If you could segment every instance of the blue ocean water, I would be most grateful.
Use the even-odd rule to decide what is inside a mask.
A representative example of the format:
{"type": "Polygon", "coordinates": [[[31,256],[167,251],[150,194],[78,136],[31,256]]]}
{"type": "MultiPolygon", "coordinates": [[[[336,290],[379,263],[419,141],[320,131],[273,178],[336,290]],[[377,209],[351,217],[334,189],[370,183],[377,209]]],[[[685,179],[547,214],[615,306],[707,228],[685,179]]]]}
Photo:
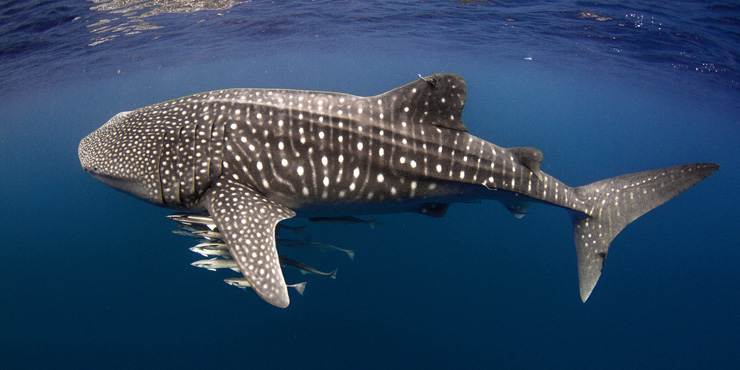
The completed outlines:
{"type": "Polygon", "coordinates": [[[196,368],[515,368],[648,368],[655,369],[736,368],[740,362],[740,235],[737,192],[740,133],[740,7],[729,2],[485,1],[376,2],[98,1],[7,1],[0,3],[0,219],[6,234],[0,262],[0,369],[196,368]],[[695,162],[717,162],[723,167],[699,185],[630,224],[613,242],[603,275],[588,303],[580,302],[570,218],[562,209],[539,205],[520,221],[495,202],[453,205],[443,219],[410,214],[376,216],[381,225],[326,225],[291,219],[290,225],[304,225],[311,238],[357,251],[353,262],[343,254],[298,252],[301,260],[323,270],[339,269],[336,280],[285,271],[289,282],[308,281],[305,297],[292,294],[290,308],[280,310],[220,281],[231,274],[205,271],[189,265],[200,257],[187,250],[194,240],[170,233],[176,224],[164,217],[171,212],[126,196],[94,180],[79,167],[78,141],[118,112],[206,90],[234,87],[273,87],[336,91],[372,96],[437,71],[461,74],[468,83],[468,98],[463,117],[471,133],[501,146],[536,146],[544,152],[543,169],[573,187],[625,173],[695,162]]]}

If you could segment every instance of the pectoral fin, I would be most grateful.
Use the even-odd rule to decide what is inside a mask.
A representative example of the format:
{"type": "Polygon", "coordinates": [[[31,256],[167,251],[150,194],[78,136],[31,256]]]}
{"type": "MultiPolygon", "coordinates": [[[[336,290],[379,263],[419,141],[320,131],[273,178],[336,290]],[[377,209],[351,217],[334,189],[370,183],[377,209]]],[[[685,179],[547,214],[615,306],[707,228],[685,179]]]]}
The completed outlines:
{"type": "Polygon", "coordinates": [[[223,178],[216,182],[206,193],[206,207],[222,234],[232,256],[236,261],[244,277],[261,298],[272,305],[283,308],[287,307],[290,302],[285,282],[283,277],[275,244],[275,230],[278,222],[296,216],[292,210],[268,199],[246,186],[223,178]]]}

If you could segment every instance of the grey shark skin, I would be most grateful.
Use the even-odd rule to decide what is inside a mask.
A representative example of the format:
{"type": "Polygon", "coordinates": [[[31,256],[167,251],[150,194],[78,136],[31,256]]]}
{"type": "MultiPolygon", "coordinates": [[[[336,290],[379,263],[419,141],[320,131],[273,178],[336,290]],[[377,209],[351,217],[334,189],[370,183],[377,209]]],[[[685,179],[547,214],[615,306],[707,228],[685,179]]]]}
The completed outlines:
{"type": "Polygon", "coordinates": [[[120,113],[80,142],[78,153],[83,168],[102,182],[157,205],[178,210],[208,210],[244,276],[261,298],[277,307],[288,307],[289,299],[275,246],[275,224],[291,217],[337,217],[366,214],[416,212],[441,218],[451,203],[488,199],[500,200],[514,215],[522,216],[533,203],[549,203],[571,211],[576,245],[581,299],[585,302],[599,279],[611,240],[629,223],[699,182],[720,167],[712,163],[697,163],[620,176],[579,187],[570,187],[540,170],[542,152],[530,147],[502,148],[467,133],[461,117],[466,97],[466,82],[457,75],[438,73],[370,98],[338,93],[276,89],[231,89],[201,93],[120,113]]]}

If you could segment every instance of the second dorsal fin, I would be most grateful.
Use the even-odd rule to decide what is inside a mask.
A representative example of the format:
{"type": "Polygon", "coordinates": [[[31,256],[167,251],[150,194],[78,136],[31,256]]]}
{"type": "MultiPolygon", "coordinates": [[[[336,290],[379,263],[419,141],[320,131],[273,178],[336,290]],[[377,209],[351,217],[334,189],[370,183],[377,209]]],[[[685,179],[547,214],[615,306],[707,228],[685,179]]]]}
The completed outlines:
{"type": "Polygon", "coordinates": [[[541,175],[540,169],[543,158],[543,154],[539,149],[532,147],[513,147],[508,149],[512,154],[517,161],[521,164],[528,168],[539,180],[542,180],[541,175]]]}

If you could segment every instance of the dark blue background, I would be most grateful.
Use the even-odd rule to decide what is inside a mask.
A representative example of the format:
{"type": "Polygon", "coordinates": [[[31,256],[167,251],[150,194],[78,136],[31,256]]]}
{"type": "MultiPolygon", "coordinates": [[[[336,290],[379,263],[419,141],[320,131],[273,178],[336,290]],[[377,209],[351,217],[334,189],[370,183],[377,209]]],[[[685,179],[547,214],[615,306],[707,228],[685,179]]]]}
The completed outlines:
{"type": "MultiPolygon", "coordinates": [[[[69,13],[80,12],[83,19],[62,21],[48,31],[26,31],[25,36],[61,33],[74,40],[61,70],[49,69],[35,48],[18,52],[35,63],[21,68],[17,58],[4,53],[3,92],[0,104],[0,222],[4,231],[0,272],[0,368],[308,368],[736,368],[739,362],[740,328],[740,218],[738,214],[739,96],[731,62],[721,71],[700,71],[604,54],[590,58],[580,34],[603,24],[571,16],[586,6],[580,3],[545,4],[539,22],[528,22],[527,33],[486,29],[489,15],[517,13],[515,4],[492,10],[490,6],[447,3],[397,4],[406,14],[434,14],[414,20],[408,30],[423,30],[424,18],[450,27],[450,32],[489,32],[458,39],[438,33],[387,31],[401,22],[384,2],[372,23],[350,11],[341,33],[315,36],[297,20],[324,24],[300,9],[271,9],[269,16],[296,21],[269,38],[262,32],[229,31],[234,38],[217,38],[193,27],[215,11],[150,17],[146,20],[166,27],[130,36],[150,39],[137,50],[123,35],[97,49],[86,46],[92,36],[84,26],[101,17],[82,2],[70,2],[69,13]],[[342,254],[296,251],[301,260],[324,270],[340,268],[336,280],[285,271],[288,282],[309,281],[304,298],[291,293],[291,307],[281,310],[220,281],[231,274],[209,272],[188,265],[200,257],[186,250],[194,241],[171,233],[175,223],[163,217],[171,212],[134,199],[95,181],[80,169],[76,151],[79,140],[119,112],[201,91],[231,87],[273,87],[339,91],[363,95],[380,93],[441,69],[466,77],[469,97],[463,118],[471,133],[502,146],[536,146],[544,152],[543,170],[574,186],[625,173],[694,162],[717,161],[723,168],[693,189],[637,220],[614,240],[602,279],[585,305],[579,298],[570,217],[561,209],[539,205],[520,221],[495,202],[454,205],[442,220],[409,214],[379,216],[379,227],[308,224],[313,239],[356,250],[354,262],[342,254]],[[220,41],[188,59],[190,45],[178,44],[191,31],[193,40],[210,37],[220,41]],[[562,22],[559,35],[545,29],[545,24],[562,22]],[[118,58],[127,52],[142,58],[118,58]],[[248,52],[251,39],[259,51],[248,52]],[[366,31],[369,23],[380,35],[366,31]]],[[[659,9],[641,9],[643,17],[663,19],[662,27],[698,35],[703,28],[659,9]]],[[[654,40],[632,23],[613,34],[634,54],[646,52],[634,38],[654,40]]],[[[715,56],[737,53],[724,47],[726,38],[707,39],[704,60],[723,64],[715,56]]],[[[225,11],[224,19],[258,19],[257,5],[244,4],[225,11]]],[[[635,9],[602,6],[616,21],[628,22],[635,9]]],[[[21,31],[5,33],[17,40],[21,31]]],[[[326,12],[341,15],[345,7],[326,12]]]]}

